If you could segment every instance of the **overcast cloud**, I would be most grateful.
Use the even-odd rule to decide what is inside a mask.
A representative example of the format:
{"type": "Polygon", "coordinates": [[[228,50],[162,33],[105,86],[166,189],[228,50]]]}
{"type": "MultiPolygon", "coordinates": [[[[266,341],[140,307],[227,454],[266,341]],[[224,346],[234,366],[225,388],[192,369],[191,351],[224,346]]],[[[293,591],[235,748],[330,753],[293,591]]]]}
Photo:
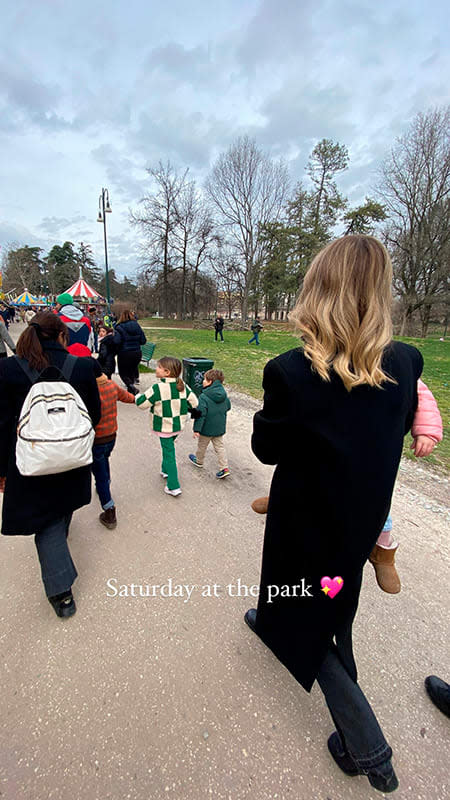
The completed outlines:
{"type": "Polygon", "coordinates": [[[110,264],[119,274],[132,276],[138,264],[138,233],[128,225],[128,212],[149,188],[146,168],[168,159],[202,181],[215,157],[238,136],[247,133],[270,154],[288,159],[293,182],[303,177],[307,157],[316,142],[326,136],[349,147],[351,164],[339,184],[354,203],[364,198],[374,181],[373,170],[417,112],[449,102],[448,11],[445,1],[399,0],[314,0],[173,0],[165,5],[146,0],[68,4],[62,0],[3,0],[0,39],[0,244],[4,247],[13,242],[48,248],[67,240],[92,244],[98,264],[104,264],[102,228],[95,223],[101,186],[109,188],[113,213],[107,217],[110,264]]]}

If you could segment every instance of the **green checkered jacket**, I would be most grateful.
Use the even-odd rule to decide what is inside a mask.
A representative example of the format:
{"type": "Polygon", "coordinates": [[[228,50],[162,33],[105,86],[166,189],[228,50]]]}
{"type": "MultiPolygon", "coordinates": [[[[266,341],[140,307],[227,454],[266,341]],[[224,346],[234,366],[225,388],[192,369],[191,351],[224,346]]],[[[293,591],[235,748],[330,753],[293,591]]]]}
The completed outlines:
{"type": "Polygon", "coordinates": [[[184,428],[189,407],[198,407],[198,398],[188,385],[184,383],[184,388],[181,392],[176,387],[177,378],[163,378],[158,382],[152,385],[144,393],[136,395],[135,402],[140,409],[149,409],[152,416],[152,426],[154,431],[163,433],[176,434],[184,428]]]}

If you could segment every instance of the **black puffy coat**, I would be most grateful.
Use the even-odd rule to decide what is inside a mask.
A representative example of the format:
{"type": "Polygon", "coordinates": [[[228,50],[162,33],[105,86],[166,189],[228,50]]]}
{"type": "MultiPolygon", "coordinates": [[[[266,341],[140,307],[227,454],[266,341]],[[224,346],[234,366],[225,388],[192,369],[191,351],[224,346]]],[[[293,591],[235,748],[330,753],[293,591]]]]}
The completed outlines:
{"type": "Polygon", "coordinates": [[[99,348],[98,363],[105,374],[110,376],[114,373],[116,364],[115,359],[117,351],[117,346],[114,341],[114,335],[111,333],[99,340],[99,348]]]}
{"type": "Polygon", "coordinates": [[[140,346],[146,343],[146,337],[140,325],[136,321],[131,320],[118,324],[115,329],[114,342],[117,348],[117,352],[120,354],[124,352],[135,352],[140,351],[140,346]]]}
{"type": "Polygon", "coordinates": [[[354,680],[358,677],[352,649],[352,625],[358,604],[363,567],[382,529],[388,514],[405,433],[410,429],[417,404],[417,382],[422,370],[423,361],[419,350],[395,341],[384,354],[383,368],[397,383],[384,383],[381,389],[362,384],[348,392],[335,372],[326,383],[312,369],[301,349],[292,350],[267,363],[264,372],[264,408],[255,415],[252,449],[261,462],[276,465],[271,487],[263,550],[262,570],[256,624],[256,632],[306,690],[310,690],[334,636],[339,655],[354,680]],[[324,576],[343,578],[342,590],[332,598],[323,593],[320,581],[324,576]],[[284,586],[302,588],[286,590],[284,586]]]}
{"type": "MultiPolygon", "coordinates": [[[[27,477],[20,474],[16,465],[15,451],[17,423],[23,403],[31,386],[30,381],[14,357],[0,359],[0,476],[6,477],[2,514],[2,533],[9,535],[28,535],[36,533],[56,519],[90,503],[91,497],[91,469],[90,465],[58,474],[27,477]]],[[[77,358],[70,381],[85,403],[94,427],[99,423],[101,412],[100,399],[92,363],[88,358],[77,358]]],[[[52,365],[62,367],[67,351],[57,342],[46,342],[43,346],[52,365]]]]}

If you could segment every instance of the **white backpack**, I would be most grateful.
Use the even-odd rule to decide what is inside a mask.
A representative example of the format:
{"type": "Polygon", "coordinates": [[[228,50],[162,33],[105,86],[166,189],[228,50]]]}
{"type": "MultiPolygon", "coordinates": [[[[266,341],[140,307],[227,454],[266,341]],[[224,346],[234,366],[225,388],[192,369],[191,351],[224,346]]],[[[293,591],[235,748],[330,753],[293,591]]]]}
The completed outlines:
{"type": "Polygon", "coordinates": [[[92,463],[92,447],[95,435],[91,420],[85,405],[78,393],[69,382],[77,358],[68,354],[61,369],[51,365],[40,373],[30,368],[27,361],[16,356],[16,359],[32,383],[21,410],[17,428],[16,461],[19,472],[24,476],[35,476],[61,473],[84,466],[92,463]],[[47,369],[55,369],[62,374],[62,380],[42,378],[47,369]]]}

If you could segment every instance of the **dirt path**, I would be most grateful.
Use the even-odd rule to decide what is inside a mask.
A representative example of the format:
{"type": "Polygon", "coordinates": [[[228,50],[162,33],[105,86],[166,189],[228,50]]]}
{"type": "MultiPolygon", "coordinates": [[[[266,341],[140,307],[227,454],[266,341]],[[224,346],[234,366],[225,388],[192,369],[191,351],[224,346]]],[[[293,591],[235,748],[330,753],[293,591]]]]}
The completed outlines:
{"type": "MultiPolygon", "coordinates": [[[[191,427],[178,438],[177,447],[183,495],[176,499],[164,495],[158,442],[149,433],[147,416],[132,406],[120,405],[120,433],[112,459],[112,488],[118,511],[119,527],[110,533],[98,523],[98,498],[75,515],[69,541],[79,575],[74,587],[78,611],[70,621],[57,620],[43,594],[33,542],[28,538],[1,537],[0,602],[2,660],[0,729],[2,737],[1,800],[127,800],[200,800],[365,800],[379,796],[363,777],[351,779],[340,774],[327,753],[326,740],[333,727],[318,687],[308,696],[246,627],[242,615],[256,601],[237,587],[258,584],[264,521],[250,510],[251,499],[267,491],[272,469],[257,463],[249,448],[252,417],[260,402],[233,392],[227,439],[231,477],[218,482],[214,454],[208,453],[203,471],[193,467],[187,459],[194,446],[191,427]],[[138,596],[141,585],[148,596],[138,596]]],[[[393,505],[394,524],[401,543],[397,558],[404,588],[398,596],[387,596],[377,588],[371,565],[367,565],[354,637],[361,681],[395,752],[395,765],[400,781],[398,800],[445,800],[447,781],[448,720],[430,703],[423,690],[423,677],[433,673],[449,678],[448,510],[443,503],[446,481],[409,463],[402,464],[393,505]]]]}

